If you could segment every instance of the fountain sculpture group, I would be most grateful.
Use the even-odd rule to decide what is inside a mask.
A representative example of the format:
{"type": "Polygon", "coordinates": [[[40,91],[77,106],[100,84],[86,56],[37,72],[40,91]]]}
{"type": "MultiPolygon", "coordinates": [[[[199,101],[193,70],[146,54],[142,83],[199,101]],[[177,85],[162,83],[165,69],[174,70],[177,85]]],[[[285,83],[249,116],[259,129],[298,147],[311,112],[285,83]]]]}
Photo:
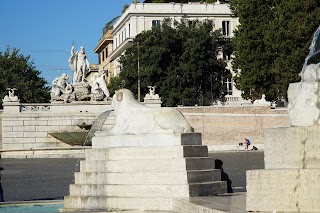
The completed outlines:
{"type": "Polygon", "coordinates": [[[320,26],[315,34],[310,48],[310,52],[306,60],[301,73],[301,82],[289,84],[288,95],[289,104],[288,108],[291,127],[287,127],[270,129],[265,130],[264,144],[265,146],[265,170],[257,170],[247,171],[247,192],[246,211],[264,211],[273,212],[277,211],[292,212],[320,212],[320,145],[319,141],[320,135],[320,62],[319,58],[320,48],[320,26]]]}
{"type": "Polygon", "coordinates": [[[58,77],[52,81],[51,102],[60,101],[69,102],[87,100],[96,101],[107,100],[110,95],[108,90],[106,81],[105,77],[105,73],[101,74],[97,73],[98,72],[92,73],[90,67],[84,48],[80,46],[80,50],[76,52],[74,50],[74,44],[71,49],[71,56],[68,61],[70,67],[73,72],[73,76],[72,83],[67,82],[70,78],[67,74],[63,73],[60,77],[58,77]]]}

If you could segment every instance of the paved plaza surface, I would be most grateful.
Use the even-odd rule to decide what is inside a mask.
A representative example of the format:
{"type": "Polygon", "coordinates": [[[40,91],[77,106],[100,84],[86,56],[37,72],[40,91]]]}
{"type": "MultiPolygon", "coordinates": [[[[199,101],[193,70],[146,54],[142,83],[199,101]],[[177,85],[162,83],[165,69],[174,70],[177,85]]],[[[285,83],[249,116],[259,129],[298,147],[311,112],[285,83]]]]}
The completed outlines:
{"type": "MultiPolygon", "coordinates": [[[[79,170],[79,163],[80,159],[0,159],[0,165],[6,169],[1,172],[2,176],[2,184],[4,192],[4,197],[6,202],[15,201],[55,200],[61,200],[65,196],[69,194],[69,184],[74,183],[74,172],[79,170]]],[[[234,191],[237,192],[241,192],[245,191],[245,174],[246,170],[257,169],[263,169],[264,165],[263,161],[264,153],[258,150],[258,151],[221,152],[209,153],[209,156],[220,159],[224,162],[223,166],[233,183],[234,191]]]]}

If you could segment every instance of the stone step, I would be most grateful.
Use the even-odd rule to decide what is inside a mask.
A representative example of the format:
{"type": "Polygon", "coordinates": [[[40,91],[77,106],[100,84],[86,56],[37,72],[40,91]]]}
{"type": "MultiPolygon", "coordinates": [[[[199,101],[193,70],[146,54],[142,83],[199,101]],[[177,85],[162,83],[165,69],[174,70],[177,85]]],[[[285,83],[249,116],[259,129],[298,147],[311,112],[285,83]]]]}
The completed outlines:
{"type": "Polygon", "coordinates": [[[120,160],[111,161],[113,160],[98,161],[80,161],[80,171],[83,172],[128,172],[151,171],[178,171],[201,170],[209,170],[215,168],[214,158],[210,157],[202,157],[198,158],[192,158],[170,159],[142,159],[120,160]]]}
{"type": "Polygon", "coordinates": [[[221,173],[220,170],[213,169],[211,170],[204,170],[173,172],[162,171],[146,172],[137,172],[115,173],[111,172],[107,173],[101,172],[75,172],[75,184],[177,184],[198,183],[216,181],[220,181],[221,177],[221,173]]]}
{"type": "Polygon", "coordinates": [[[192,145],[188,146],[169,146],[147,147],[126,147],[116,148],[86,149],[86,160],[90,161],[93,160],[103,160],[107,159],[112,160],[135,159],[162,159],[171,158],[194,157],[208,157],[208,150],[207,146],[201,145],[192,145]]]}
{"type": "Polygon", "coordinates": [[[104,132],[99,132],[98,130],[92,140],[92,148],[100,148],[123,147],[144,147],[148,146],[150,147],[165,146],[188,145],[202,145],[201,133],[160,133],[150,134],[128,135],[117,135],[103,136],[104,132]]]}
{"type": "Polygon", "coordinates": [[[66,196],[64,199],[64,211],[80,211],[100,210],[101,212],[112,209],[121,209],[119,210],[129,209],[152,210],[156,211],[161,210],[168,210],[168,211],[172,209],[172,198],[155,198],[123,197],[115,197],[93,196],[89,197],[85,196],[66,196]]]}
{"type": "Polygon", "coordinates": [[[139,185],[113,185],[91,184],[71,184],[69,188],[70,194],[72,196],[93,196],[122,197],[173,197],[185,197],[206,196],[224,193],[226,192],[226,182],[220,181],[216,182],[199,183],[189,184],[174,184],[170,185],[166,184],[160,185],[145,185],[147,184],[139,185]]]}

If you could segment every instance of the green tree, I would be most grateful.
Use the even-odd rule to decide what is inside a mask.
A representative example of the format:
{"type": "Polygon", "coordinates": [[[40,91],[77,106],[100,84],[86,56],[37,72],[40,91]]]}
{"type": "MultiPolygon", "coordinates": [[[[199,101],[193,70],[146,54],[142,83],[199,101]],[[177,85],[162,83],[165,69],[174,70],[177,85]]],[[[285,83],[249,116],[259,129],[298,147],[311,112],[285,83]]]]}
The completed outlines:
{"type": "Polygon", "coordinates": [[[18,53],[20,51],[14,48],[11,52],[10,48],[7,48],[5,52],[0,52],[0,100],[4,99],[4,96],[8,94],[7,88],[15,88],[17,89],[16,93],[22,103],[41,103],[50,101],[49,87],[45,86],[47,83],[45,79],[39,76],[41,73],[33,64],[33,62],[30,62],[30,56],[25,57],[24,55],[18,53]]]}
{"type": "Polygon", "coordinates": [[[243,98],[259,99],[264,92],[268,100],[276,100],[279,98],[287,96],[287,90],[289,83],[299,81],[299,74],[303,65],[305,58],[308,54],[308,47],[312,38],[313,34],[320,22],[318,15],[320,11],[320,2],[316,0],[308,0],[304,1],[292,0],[231,0],[231,8],[235,16],[239,17],[240,24],[233,40],[235,47],[235,58],[233,61],[233,67],[235,71],[237,69],[241,71],[236,79],[236,84],[237,88],[243,91],[243,98]]]}
{"type": "Polygon", "coordinates": [[[300,81],[300,76],[298,75],[301,71],[305,60],[309,52],[309,48],[314,33],[320,23],[320,19],[319,15],[320,11],[320,1],[316,0],[307,0],[303,1],[293,0],[282,0],[277,2],[274,8],[274,18],[270,21],[269,32],[266,36],[266,42],[270,48],[274,56],[274,59],[269,71],[274,77],[274,82],[269,85],[268,93],[271,98],[273,93],[280,97],[286,97],[288,85],[293,82],[300,81]]]}
{"type": "Polygon", "coordinates": [[[109,90],[111,97],[115,92],[115,91],[120,89],[124,87],[123,83],[125,82],[122,82],[119,76],[114,76],[116,77],[112,77],[111,76],[110,81],[108,84],[108,90],[109,90]]]}
{"type": "Polygon", "coordinates": [[[223,80],[230,72],[225,69],[225,64],[223,60],[217,58],[218,53],[222,45],[226,44],[227,40],[223,38],[219,31],[213,31],[213,25],[212,21],[204,21],[206,22],[195,21],[191,22],[185,21],[173,23],[168,19],[163,21],[161,25],[154,27],[150,30],[137,35],[133,42],[131,47],[127,49],[125,55],[121,58],[120,62],[122,66],[120,77],[125,83],[125,87],[137,94],[138,70],[137,64],[139,59],[139,73],[141,85],[141,94],[147,94],[147,86],[152,85],[157,86],[165,106],[175,106],[179,104],[203,104],[208,105],[214,99],[219,98],[224,91],[223,80]]]}
{"type": "Polygon", "coordinates": [[[118,20],[120,16],[118,16],[112,19],[112,20],[105,24],[105,25],[103,28],[102,34],[103,32],[102,36],[103,35],[108,31],[113,29],[113,27],[114,23],[118,20]]]}
{"type": "Polygon", "coordinates": [[[235,33],[233,40],[235,47],[235,58],[233,61],[233,70],[240,70],[241,74],[235,79],[237,88],[243,91],[243,97],[255,99],[262,96],[261,94],[266,93],[267,87],[266,83],[273,82],[273,78],[271,78],[269,70],[271,61],[272,64],[272,54],[271,54],[268,46],[265,41],[265,36],[268,32],[269,22],[273,16],[272,5],[273,7],[272,1],[260,0],[231,0],[231,7],[236,17],[239,17],[240,25],[235,33]]]}

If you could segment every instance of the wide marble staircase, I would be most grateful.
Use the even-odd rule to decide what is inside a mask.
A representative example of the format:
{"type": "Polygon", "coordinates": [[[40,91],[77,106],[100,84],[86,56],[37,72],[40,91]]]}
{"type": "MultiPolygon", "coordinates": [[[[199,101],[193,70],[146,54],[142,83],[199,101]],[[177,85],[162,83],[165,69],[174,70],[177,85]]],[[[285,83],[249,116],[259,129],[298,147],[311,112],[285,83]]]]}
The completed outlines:
{"type": "Polygon", "coordinates": [[[226,182],[221,181],[220,170],[215,169],[214,159],[208,156],[208,151],[207,146],[201,145],[201,133],[188,133],[183,135],[178,145],[166,145],[155,145],[151,141],[146,143],[142,146],[123,145],[121,147],[95,148],[94,143],[92,149],[86,151],[86,159],[80,162],[80,172],[75,172],[75,184],[70,185],[70,195],[65,197],[65,203],[63,211],[104,211],[113,209],[126,210],[173,210],[173,198],[204,196],[214,195],[226,192],[226,182]]]}

